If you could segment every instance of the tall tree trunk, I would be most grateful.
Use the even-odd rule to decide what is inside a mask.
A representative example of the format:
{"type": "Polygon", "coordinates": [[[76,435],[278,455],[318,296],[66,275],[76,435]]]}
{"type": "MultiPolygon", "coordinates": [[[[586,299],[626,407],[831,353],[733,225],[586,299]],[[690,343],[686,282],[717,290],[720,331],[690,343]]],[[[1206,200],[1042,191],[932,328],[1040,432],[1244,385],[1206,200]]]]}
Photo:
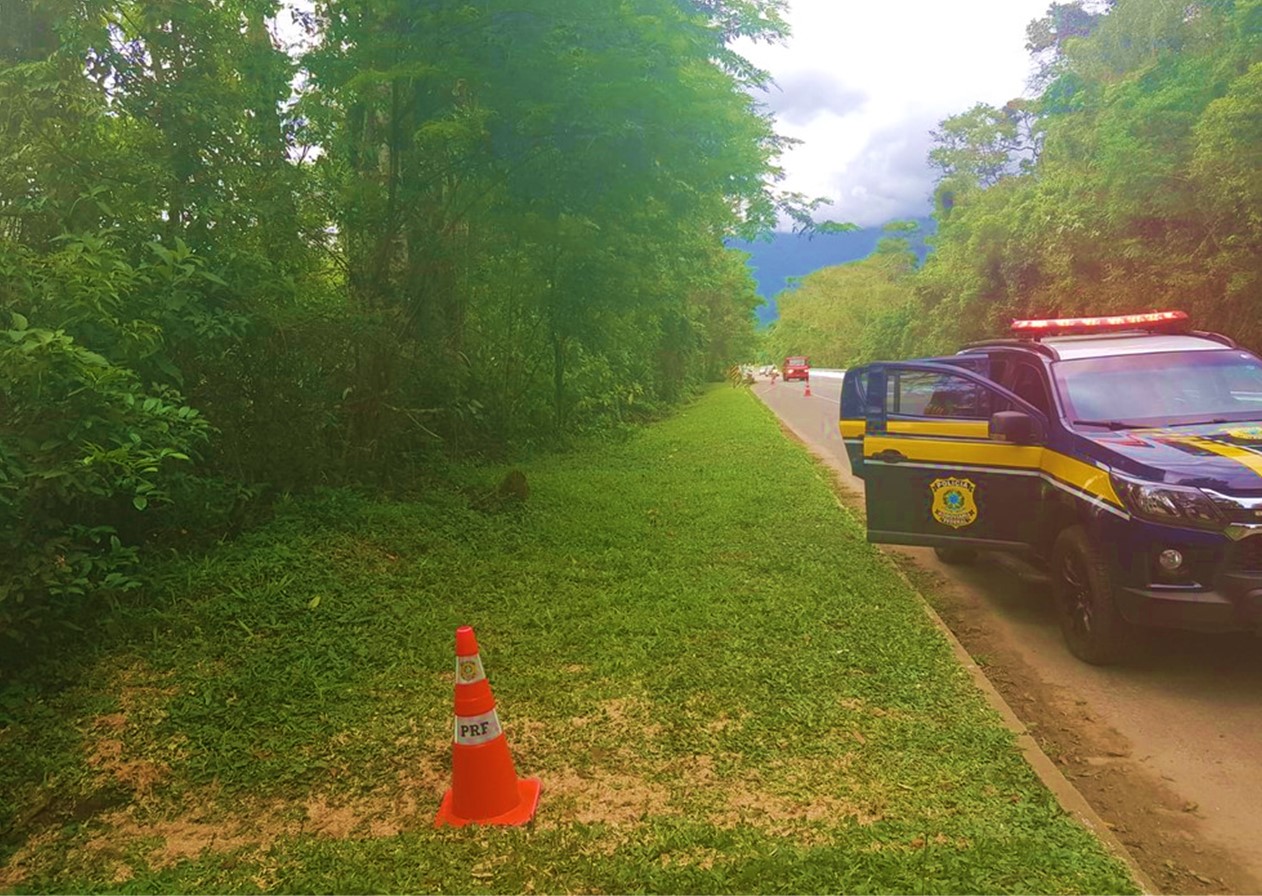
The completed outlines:
{"type": "Polygon", "coordinates": [[[554,419],[556,433],[561,433],[565,427],[567,415],[566,410],[565,393],[566,353],[568,345],[568,337],[561,335],[554,330],[552,334],[553,354],[554,419]]]}

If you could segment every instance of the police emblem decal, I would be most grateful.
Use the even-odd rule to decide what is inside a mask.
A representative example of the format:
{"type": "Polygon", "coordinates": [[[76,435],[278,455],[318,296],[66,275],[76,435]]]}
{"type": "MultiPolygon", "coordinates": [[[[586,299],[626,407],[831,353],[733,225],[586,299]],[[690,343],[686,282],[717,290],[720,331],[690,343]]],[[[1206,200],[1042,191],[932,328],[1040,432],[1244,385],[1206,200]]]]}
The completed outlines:
{"type": "Polygon", "coordinates": [[[457,684],[470,684],[484,679],[485,675],[479,654],[469,657],[457,657],[456,672],[457,684]]]}
{"type": "Polygon", "coordinates": [[[936,479],[930,483],[932,498],[931,511],[933,518],[944,525],[958,529],[972,524],[978,516],[978,510],[974,499],[975,485],[971,480],[953,477],[944,479],[936,479]]]}

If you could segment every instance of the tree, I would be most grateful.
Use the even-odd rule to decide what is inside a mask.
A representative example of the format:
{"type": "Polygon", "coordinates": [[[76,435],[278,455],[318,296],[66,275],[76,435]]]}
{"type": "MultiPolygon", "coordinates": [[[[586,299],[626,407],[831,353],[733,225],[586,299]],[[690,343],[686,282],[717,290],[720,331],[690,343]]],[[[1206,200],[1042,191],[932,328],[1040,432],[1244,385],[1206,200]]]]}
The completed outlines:
{"type": "Polygon", "coordinates": [[[947,118],[931,134],[935,144],[929,154],[929,164],[941,172],[940,178],[956,185],[992,186],[1002,178],[1030,168],[1037,162],[1039,143],[1034,117],[1028,104],[1015,99],[1000,109],[980,103],[964,113],[947,118]]]}
{"type": "Polygon", "coordinates": [[[328,195],[346,198],[331,205],[352,298],[360,312],[378,315],[396,337],[361,349],[358,424],[365,440],[383,444],[389,424],[388,404],[401,404],[403,354],[444,362],[427,371],[426,407],[454,388],[459,402],[508,409],[461,374],[473,345],[484,338],[469,325],[506,319],[483,316],[469,302],[474,296],[506,291],[518,297],[515,334],[537,342],[497,352],[518,370],[534,369],[536,352],[549,355],[554,426],[564,428],[569,418],[568,377],[579,358],[593,358],[613,315],[639,316],[644,305],[680,320],[685,298],[664,299],[627,260],[677,254],[676,247],[716,241],[740,227],[769,228],[785,203],[770,190],[781,142],[740,85],[757,74],[737,64],[724,43],[731,34],[766,35],[778,27],[779,2],[691,4],[662,0],[635,9],[562,0],[528,12],[508,3],[333,2],[317,7],[329,37],[308,59],[314,89],[307,101],[315,138],[328,150],[317,165],[328,195]]]}
{"type": "Polygon", "coordinates": [[[1121,0],[1091,9],[1055,7],[1033,49],[1056,49],[1055,74],[1031,109],[1043,148],[1022,177],[987,178],[1002,166],[1001,152],[987,153],[989,132],[966,116],[955,131],[981,136],[950,145],[964,155],[938,184],[939,224],[934,251],[915,283],[923,313],[911,323],[914,344],[942,351],[969,339],[1002,333],[1011,317],[1146,310],[1162,306],[1188,309],[1200,325],[1221,328],[1255,345],[1262,337],[1250,300],[1257,280],[1257,232],[1248,198],[1256,166],[1250,140],[1257,65],[1262,52],[1255,38],[1258,4],[1121,0]]]}
{"type": "Polygon", "coordinates": [[[910,247],[910,239],[919,229],[918,223],[895,221],[886,226],[887,236],[880,241],[876,250],[868,259],[818,270],[804,277],[776,298],[781,317],[767,339],[775,358],[795,354],[809,354],[813,363],[823,366],[848,367],[874,360],[900,357],[907,348],[908,322],[915,313],[915,295],[912,288],[916,270],[916,257],[910,247]]]}
{"type": "Polygon", "coordinates": [[[1026,50],[1031,54],[1038,65],[1038,71],[1033,80],[1034,85],[1046,88],[1064,69],[1070,42],[1091,36],[1117,0],[1104,0],[1091,4],[1079,0],[1074,2],[1050,4],[1047,15],[1028,24],[1026,33],[1027,37],[1026,50]]]}

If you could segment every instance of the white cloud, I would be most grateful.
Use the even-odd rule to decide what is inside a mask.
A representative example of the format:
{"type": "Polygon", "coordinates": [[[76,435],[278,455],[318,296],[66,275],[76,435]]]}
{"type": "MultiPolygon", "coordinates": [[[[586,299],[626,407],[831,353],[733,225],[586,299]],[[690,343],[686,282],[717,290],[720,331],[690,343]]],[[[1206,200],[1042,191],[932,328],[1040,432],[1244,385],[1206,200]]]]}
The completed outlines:
{"type": "Polygon", "coordinates": [[[929,212],[933,177],[925,158],[930,146],[928,132],[943,119],[983,101],[997,106],[1024,93],[1033,66],[1024,45],[1026,24],[1046,13],[1048,0],[789,0],[790,39],[782,46],[742,43],[737,48],[755,63],[770,71],[780,88],[763,100],[777,115],[780,133],[804,141],[782,157],[786,178],[782,187],[829,200],[824,216],[866,225],[929,212]]]}
{"type": "Polygon", "coordinates": [[[779,121],[792,125],[805,126],[826,113],[840,118],[859,112],[870,99],[864,92],[847,87],[830,72],[816,69],[800,69],[787,72],[776,79],[776,83],[758,97],[773,112],[779,121]]]}

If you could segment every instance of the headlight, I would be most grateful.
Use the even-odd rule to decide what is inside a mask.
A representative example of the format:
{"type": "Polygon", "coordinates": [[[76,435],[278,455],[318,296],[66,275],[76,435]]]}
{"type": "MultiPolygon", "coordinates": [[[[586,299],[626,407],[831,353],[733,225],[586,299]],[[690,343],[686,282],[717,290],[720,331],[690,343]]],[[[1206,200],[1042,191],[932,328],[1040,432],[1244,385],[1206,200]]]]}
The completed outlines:
{"type": "Polygon", "coordinates": [[[1198,488],[1151,483],[1123,478],[1113,473],[1111,477],[1115,488],[1130,510],[1140,518],[1165,524],[1191,526],[1201,528],[1222,528],[1224,522],[1208,496],[1198,488]]]}

